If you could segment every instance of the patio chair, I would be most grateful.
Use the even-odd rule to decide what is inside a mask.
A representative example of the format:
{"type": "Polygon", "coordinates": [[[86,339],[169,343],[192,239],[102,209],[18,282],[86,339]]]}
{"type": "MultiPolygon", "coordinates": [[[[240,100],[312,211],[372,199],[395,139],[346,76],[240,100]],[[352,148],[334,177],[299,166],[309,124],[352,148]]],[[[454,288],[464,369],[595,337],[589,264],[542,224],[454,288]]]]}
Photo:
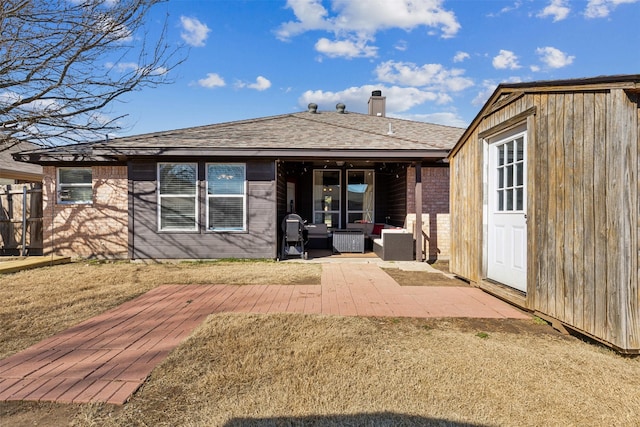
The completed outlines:
{"type": "Polygon", "coordinates": [[[299,215],[293,214],[289,214],[283,219],[282,226],[283,235],[282,244],[282,250],[281,259],[285,259],[290,256],[298,256],[303,260],[305,257],[305,228],[303,220],[299,215]]]}

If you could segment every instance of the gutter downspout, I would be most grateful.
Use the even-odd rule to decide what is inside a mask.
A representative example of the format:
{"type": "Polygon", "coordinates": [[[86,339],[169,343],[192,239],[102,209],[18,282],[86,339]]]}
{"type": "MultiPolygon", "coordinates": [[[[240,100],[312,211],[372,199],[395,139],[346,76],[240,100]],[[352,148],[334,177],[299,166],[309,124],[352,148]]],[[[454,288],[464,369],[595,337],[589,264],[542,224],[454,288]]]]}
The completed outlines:
{"type": "Polygon", "coordinates": [[[27,255],[26,243],[27,221],[27,185],[23,186],[23,191],[22,196],[23,194],[22,205],[22,239],[21,254],[23,257],[27,255]]]}

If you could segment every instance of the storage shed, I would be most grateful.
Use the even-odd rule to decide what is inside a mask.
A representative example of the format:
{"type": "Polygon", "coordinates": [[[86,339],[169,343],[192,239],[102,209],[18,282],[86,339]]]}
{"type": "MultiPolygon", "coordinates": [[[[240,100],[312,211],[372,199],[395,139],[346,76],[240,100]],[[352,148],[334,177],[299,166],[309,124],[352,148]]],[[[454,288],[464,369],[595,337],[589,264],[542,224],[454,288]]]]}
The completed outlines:
{"type": "Polygon", "coordinates": [[[639,257],[640,249],[639,194],[640,74],[569,80],[499,85],[449,155],[451,171],[451,271],[489,292],[533,312],[546,319],[596,339],[624,353],[640,353],[640,330],[639,257]]]}

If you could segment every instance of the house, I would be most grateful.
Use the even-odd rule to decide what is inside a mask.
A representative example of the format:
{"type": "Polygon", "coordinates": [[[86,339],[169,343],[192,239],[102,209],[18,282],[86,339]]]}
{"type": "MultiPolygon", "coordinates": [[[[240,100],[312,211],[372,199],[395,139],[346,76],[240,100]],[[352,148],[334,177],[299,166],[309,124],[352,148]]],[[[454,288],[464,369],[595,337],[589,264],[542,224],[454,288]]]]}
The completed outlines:
{"type": "Polygon", "coordinates": [[[450,153],[451,181],[451,271],[480,287],[559,325],[591,337],[626,353],[640,353],[640,297],[639,288],[640,188],[638,179],[640,140],[640,75],[631,75],[499,85],[450,153]]]}
{"type": "Polygon", "coordinates": [[[0,255],[11,255],[40,254],[42,250],[42,195],[41,186],[43,175],[41,165],[23,163],[15,161],[12,154],[22,151],[35,149],[39,146],[26,142],[21,142],[17,140],[10,140],[0,144],[0,255]]]}
{"type": "Polygon", "coordinates": [[[57,254],[85,257],[153,259],[278,258],[282,219],[293,211],[312,224],[325,224],[328,230],[340,230],[357,223],[385,223],[397,226],[409,225],[415,234],[415,259],[447,258],[449,241],[449,168],[444,159],[464,129],[385,117],[385,99],[379,91],[374,91],[369,101],[369,114],[348,113],[344,104],[338,104],[335,112],[318,111],[316,104],[310,104],[308,111],[121,138],[110,140],[29,151],[16,156],[18,160],[42,165],[44,169],[44,246],[57,254]]]}

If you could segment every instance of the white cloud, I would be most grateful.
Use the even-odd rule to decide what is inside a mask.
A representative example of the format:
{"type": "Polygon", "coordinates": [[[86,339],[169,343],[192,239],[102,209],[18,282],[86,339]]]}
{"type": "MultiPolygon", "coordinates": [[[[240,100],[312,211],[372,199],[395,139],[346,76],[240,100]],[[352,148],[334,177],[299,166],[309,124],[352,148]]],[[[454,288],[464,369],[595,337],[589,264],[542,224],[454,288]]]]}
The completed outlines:
{"type": "Polygon", "coordinates": [[[331,42],[326,38],[320,39],[315,48],[320,52],[344,57],[375,56],[376,48],[365,44],[372,40],[378,31],[394,28],[398,28],[410,31],[422,26],[432,29],[438,29],[443,39],[455,36],[461,27],[454,13],[442,7],[442,0],[331,0],[331,14],[323,5],[321,0],[288,0],[287,5],[293,12],[297,20],[284,23],[276,30],[276,36],[281,40],[285,41],[307,31],[320,30],[334,34],[335,41],[331,42]]]}
{"type": "Polygon", "coordinates": [[[255,83],[250,83],[240,82],[240,81],[236,83],[236,87],[241,88],[247,88],[254,89],[259,91],[263,91],[271,87],[271,82],[263,76],[258,76],[255,83]]]}
{"type": "Polygon", "coordinates": [[[408,48],[408,43],[404,40],[399,40],[394,46],[395,49],[401,51],[406,51],[408,48]]]}
{"type": "Polygon", "coordinates": [[[292,21],[282,24],[277,32],[278,37],[284,40],[310,30],[325,30],[337,33],[365,33],[371,35],[381,30],[392,28],[399,28],[409,31],[421,26],[441,29],[443,37],[452,37],[459,31],[460,25],[452,11],[445,10],[442,6],[442,0],[331,0],[331,10],[335,12],[335,16],[329,17],[329,12],[323,6],[321,0],[288,0],[287,5],[294,13],[298,21],[292,21]]]}
{"type": "Polygon", "coordinates": [[[248,86],[250,88],[258,90],[258,91],[262,91],[267,89],[271,87],[271,83],[269,80],[262,76],[258,76],[255,83],[248,86]]]}
{"type": "Polygon", "coordinates": [[[287,40],[292,37],[310,30],[329,30],[331,27],[331,23],[325,19],[329,12],[322,6],[321,0],[287,0],[287,7],[292,10],[298,21],[290,21],[281,25],[276,34],[279,39],[283,40],[287,40]]]}
{"type": "Polygon", "coordinates": [[[198,19],[182,16],[180,18],[182,28],[181,37],[188,45],[195,47],[203,47],[210,31],[207,25],[201,22],[198,19]]]}
{"type": "Polygon", "coordinates": [[[522,2],[520,1],[516,1],[511,5],[509,5],[502,8],[499,12],[495,13],[490,13],[486,16],[491,17],[497,17],[501,15],[509,13],[515,10],[517,10],[522,6],[522,2]]]}
{"type": "Polygon", "coordinates": [[[504,50],[500,50],[499,54],[493,58],[492,65],[493,63],[494,68],[499,69],[517,69],[521,67],[518,63],[518,58],[512,51],[504,50]]]}
{"type": "Polygon", "coordinates": [[[131,62],[124,62],[116,63],[108,62],[105,64],[106,68],[115,70],[119,72],[136,71],[139,69],[138,64],[131,62]]]}
{"type": "Polygon", "coordinates": [[[6,91],[1,93],[0,94],[0,103],[5,104],[14,104],[14,108],[12,109],[12,113],[27,111],[34,113],[43,114],[49,112],[58,112],[65,111],[64,105],[60,102],[54,99],[36,99],[28,103],[20,104],[20,103],[24,102],[24,97],[22,94],[12,91],[6,91]]]}
{"type": "Polygon", "coordinates": [[[219,74],[213,73],[208,73],[206,78],[198,80],[198,85],[207,88],[224,87],[226,84],[223,78],[218,75],[219,74]]]}
{"type": "Polygon", "coordinates": [[[612,10],[616,8],[619,4],[629,4],[638,2],[640,0],[589,0],[586,8],[584,14],[588,18],[601,18],[608,17],[612,10]]]}
{"type": "Polygon", "coordinates": [[[349,111],[365,113],[368,111],[368,100],[373,90],[382,90],[383,94],[386,98],[386,105],[387,113],[397,113],[405,111],[415,106],[430,102],[438,103],[443,99],[439,93],[432,91],[427,91],[412,87],[397,87],[399,86],[386,87],[379,85],[366,85],[359,87],[352,87],[342,91],[334,92],[318,90],[314,91],[310,90],[304,92],[298,100],[301,107],[305,108],[311,102],[318,104],[320,110],[333,110],[338,102],[344,103],[349,111]]]}
{"type": "Polygon", "coordinates": [[[326,38],[320,38],[314,48],[319,52],[324,54],[329,57],[344,57],[348,58],[363,57],[376,57],[378,48],[366,45],[366,40],[341,40],[331,41],[326,38]]]}
{"type": "Polygon", "coordinates": [[[545,7],[538,15],[540,17],[544,17],[553,16],[553,22],[564,20],[570,14],[570,9],[567,5],[567,0],[551,0],[550,4],[545,7]]]}
{"type": "Polygon", "coordinates": [[[462,76],[465,70],[457,69],[447,69],[439,64],[427,64],[420,66],[413,63],[405,62],[386,61],[376,67],[375,72],[379,81],[387,83],[423,87],[433,90],[444,91],[460,91],[472,86],[474,82],[470,79],[462,76]]]}
{"type": "Polygon", "coordinates": [[[540,56],[541,61],[551,68],[562,68],[569,65],[573,63],[575,56],[569,56],[565,53],[556,48],[552,47],[544,47],[536,49],[536,53],[540,56]]]}
{"type": "Polygon", "coordinates": [[[168,68],[164,67],[159,67],[155,69],[154,69],[149,73],[152,75],[163,75],[168,73],[168,68]]]}
{"type": "Polygon", "coordinates": [[[462,62],[465,60],[470,58],[470,55],[467,53],[462,51],[458,51],[460,52],[457,52],[453,59],[454,62],[462,62]]]}
{"type": "Polygon", "coordinates": [[[133,62],[121,62],[117,63],[107,62],[105,65],[106,68],[117,71],[122,73],[131,72],[142,74],[151,75],[163,75],[169,72],[166,67],[160,67],[153,69],[141,67],[137,64],[133,62]]]}
{"type": "Polygon", "coordinates": [[[97,24],[102,26],[102,30],[105,34],[109,34],[111,38],[123,43],[127,42],[131,42],[133,39],[133,35],[128,27],[107,14],[104,13],[97,17],[101,21],[97,24]]]}
{"type": "MultiPolygon", "coordinates": [[[[481,84],[481,89],[471,103],[475,106],[483,106],[498,86],[498,82],[490,79],[486,79],[481,84]]],[[[511,77],[500,83],[521,83],[522,79],[519,77],[511,77]]]]}
{"type": "Polygon", "coordinates": [[[498,85],[495,81],[489,80],[484,80],[481,85],[482,89],[478,92],[476,96],[472,101],[472,105],[477,106],[483,106],[495,90],[498,85]]]}

